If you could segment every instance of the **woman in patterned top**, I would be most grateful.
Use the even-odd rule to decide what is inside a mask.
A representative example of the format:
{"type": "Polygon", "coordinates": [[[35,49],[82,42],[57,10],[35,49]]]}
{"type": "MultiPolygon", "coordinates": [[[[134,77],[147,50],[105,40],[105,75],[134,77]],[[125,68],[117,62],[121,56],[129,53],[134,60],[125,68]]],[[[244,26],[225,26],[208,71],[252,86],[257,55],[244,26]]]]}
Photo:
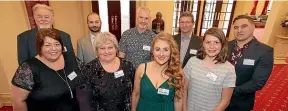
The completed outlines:
{"type": "Polygon", "coordinates": [[[94,43],[95,49],[96,54],[98,58],[95,59],[85,65],[82,69],[82,74],[79,81],[78,86],[83,90],[92,90],[91,96],[89,96],[91,101],[88,102],[88,105],[83,103],[79,103],[82,111],[82,106],[86,106],[85,110],[90,109],[94,111],[130,111],[131,107],[131,96],[134,76],[135,70],[132,64],[125,60],[118,57],[117,56],[118,49],[118,45],[116,37],[112,34],[108,32],[103,32],[96,38],[94,43]],[[92,108],[87,108],[89,105],[92,108]]]}
{"type": "Polygon", "coordinates": [[[77,74],[78,69],[77,62],[73,53],[63,52],[64,48],[63,43],[59,34],[57,30],[48,28],[50,29],[39,29],[37,36],[37,49],[38,55],[33,58],[27,60],[19,66],[12,80],[12,93],[13,107],[14,111],[79,111],[78,105],[77,101],[75,97],[75,93],[77,74]]]}
{"type": "Polygon", "coordinates": [[[184,106],[185,110],[192,111],[224,111],[229,104],[235,85],[236,80],[236,76],[234,66],[227,61],[228,57],[228,43],[226,39],[225,35],[221,29],[217,28],[209,28],[205,33],[203,38],[203,42],[195,57],[191,57],[188,62],[184,69],[185,79],[186,77],[185,84],[185,88],[189,90],[184,92],[186,96],[188,92],[187,103],[185,101],[183,106],[184,106]]]}

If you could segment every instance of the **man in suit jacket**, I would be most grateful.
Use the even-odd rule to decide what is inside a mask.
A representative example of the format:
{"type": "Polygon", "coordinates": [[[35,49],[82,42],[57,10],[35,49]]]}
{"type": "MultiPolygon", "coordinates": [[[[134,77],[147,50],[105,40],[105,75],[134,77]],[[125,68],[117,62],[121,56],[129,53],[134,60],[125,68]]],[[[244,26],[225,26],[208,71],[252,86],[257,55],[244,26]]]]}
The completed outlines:
{"type": "MultiPolygon", "coordinates": [[[[38,32],[38,28],[52,28],[53,20],[53,15],[54,13],[52,8],[46,5],[42,4],[35,4],[37,5],[33,6],[33,15],[37,28],[36,28],[29,30],[26,31],[22,33],[17,36],[17,43],[18,59],[18,63],[19,65],[29,58],[32,58],[38,54],[37,50],[36,49],[36,33],[38,32]]],[[[70,35],[62,31],[58,30],[58,32],[59,32],[64,45],[64,51],[73,52],[74,55],[74,52],[71,41],[70,35]]]]}
{"type": "Polygon", "coordinates": [[[246,15],[239,15],[234,19],[233,23],[235,40],[229,41],[229,52],[230,56],[229,60],[235,67],[236,77],[237,75],[236,82],[236,86],[233,93],[230,103],[226,110],[227,111],[249,111],[253,109],[255,96],[255,92],[263,88],[267,81],[272,71],[273,67],[273,48],[258,41],[253,35],[254,29],[255,29],[255,25],[252,18],[246,15]]]}
{"type": "Polygon", "coordinates": [[[191,57],[196,55],[197,51],[200,47],[200,45],[202,41],[200,38],[193,34],[194,18],[191,12],[183,12],[180,16],[180,30],[181,30],[180,34],[174,35],[174,40],[177,42],[180,55],[180,60],[182,64],[182,68],[185,66],[190,58],[191,57]]]}
{"type": "Polygon", "coordinates": [[[90,13],[87,17],[87,21],[88,27],[90,31],[90,33],[89,37],[82,38],[78,40],[77,45],[78,49],[77,51],[78,55],[77,55],[79,59],[87,63],[95,59],[96,58],[94,42],[96,37],[100,34],[101,30],[101,23],[102,25],[100,18],[98,14],[93,12],[94,13],[90,13]]]}

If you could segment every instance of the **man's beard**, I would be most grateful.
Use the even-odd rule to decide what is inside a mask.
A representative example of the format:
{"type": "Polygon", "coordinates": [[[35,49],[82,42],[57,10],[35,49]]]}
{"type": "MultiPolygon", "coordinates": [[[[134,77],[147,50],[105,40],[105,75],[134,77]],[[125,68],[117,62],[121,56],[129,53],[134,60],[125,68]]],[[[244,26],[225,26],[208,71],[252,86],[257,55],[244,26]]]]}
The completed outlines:
{"type": "Polygon", "coordinates": [[[95,33],[96,32],[100,32],[101,28],[102,27],[98,27],[94,26],[93,28],[89,27],[89,29],[90,31],[95,33]]]}

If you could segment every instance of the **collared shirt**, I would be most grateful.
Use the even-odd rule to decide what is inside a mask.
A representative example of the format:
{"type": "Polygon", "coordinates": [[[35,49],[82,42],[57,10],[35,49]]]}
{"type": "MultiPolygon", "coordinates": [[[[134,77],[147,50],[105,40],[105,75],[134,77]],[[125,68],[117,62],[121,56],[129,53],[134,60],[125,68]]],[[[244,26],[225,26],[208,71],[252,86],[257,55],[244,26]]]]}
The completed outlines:
{"type": "Polygon", "coordinates": [[[152,41],[155,36],[155,34],[153,31],[149,30],[145,30],[144,32],[140,33],[136,27],[125,31],[122,36],[119,43],[120,51],[121,52],[125,53],[125,59],[131,62],[135,68],[137,68],[139,64],[151,61],[152,41]]]}
{"type": "Polygon", "coordinates": [[[185,56],[187,52],[188,47],[191,39],[191,36],[187,37],[181,36],[181,41],[180,56],[180,61],[183,63],[185,56]]]}
{"type": "Polygon", "coordinates": [[[238,59],[242,57],[243,53],[247,50],[249,46],[252,42],[254,38],[253,39],[248,42],[249,43],[244,44],[242,48],[241,49],[238,45],[238,42],[237,41],[235,42],[231,57],[231,59],[229,60],[232,65],[233,63],[234,67],[237,63],[238,59]]]}

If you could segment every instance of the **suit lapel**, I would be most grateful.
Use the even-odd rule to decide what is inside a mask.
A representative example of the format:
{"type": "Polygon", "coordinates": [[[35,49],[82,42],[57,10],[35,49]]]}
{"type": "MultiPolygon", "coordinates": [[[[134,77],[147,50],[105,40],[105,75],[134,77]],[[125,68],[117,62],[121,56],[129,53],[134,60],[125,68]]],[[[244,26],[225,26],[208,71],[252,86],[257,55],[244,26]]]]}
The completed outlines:
{"type": "Polygon", "coordinates": [[[175,40],[178,46],[178,49],[180,55],[181,43],[181,35],[179,34],[175,36],[175,40]]]}
{"type": "Polygon", "coordinates": [[[90,56],[95,56],[95,52],[91,41],[90,37],[86,37],[85,42],[84,44],[88,44],[86,45],[85,45],[88,50],[88,52],[92,55],[90,56]]]}
{"type": "Polygon", "coordinates": [[[195,39],[198,39],[193,35],[192,35],[187,49],[184,59],[184,60],[188,59],[186,58],[189,57],[190,54],[190,50],[193,49],[198,50],[198,46],[199,48],[198,43],[195,42],[199,41],[195,39]]]}

